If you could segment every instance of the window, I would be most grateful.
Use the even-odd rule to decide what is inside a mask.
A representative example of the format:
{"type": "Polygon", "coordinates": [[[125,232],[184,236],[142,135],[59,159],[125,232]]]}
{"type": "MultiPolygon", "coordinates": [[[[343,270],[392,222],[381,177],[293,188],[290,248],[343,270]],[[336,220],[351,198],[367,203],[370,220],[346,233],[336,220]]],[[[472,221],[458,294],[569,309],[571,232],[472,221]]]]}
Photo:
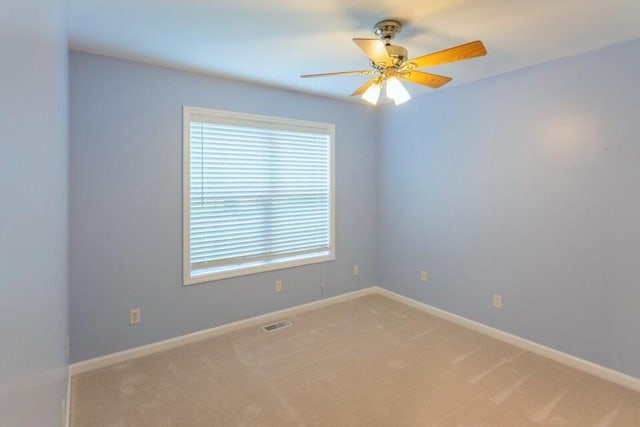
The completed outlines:
{"type": "Polygon", "coordinates": [[[334,125],[328,124],[184,107],[184,162],[183,169],[184,191],[183,209],[184,235],[184,285],[331,260],[335,259],[334,216],[334,125]]]}

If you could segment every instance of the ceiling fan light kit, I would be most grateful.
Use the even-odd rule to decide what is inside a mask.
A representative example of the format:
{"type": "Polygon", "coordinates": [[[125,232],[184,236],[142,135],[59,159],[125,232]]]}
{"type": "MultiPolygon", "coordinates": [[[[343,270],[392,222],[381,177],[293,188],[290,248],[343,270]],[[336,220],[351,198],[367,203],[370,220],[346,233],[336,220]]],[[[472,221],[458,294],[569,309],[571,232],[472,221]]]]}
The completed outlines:
{"type": "Polygon", "coordinates": [[[405,89],[399,79],[426,86],[436,89],[451,81],[453,78],[419,71],[415,69],[469,59],[486,55],[486,49],[481,41],[476,41],[411,59],[407,59],[409,55],[404,47],[391,44],[391,40],[400,32],[402,25],[398,20],[387,19],[377,23],[374,27],[374,32],[380,39],[370,39],[354,38],[353,40],[369,58],[372,69],[364,70],[302,75],[302,78],[335,76],[342,75],[374,75],[372,78],[351,94],[351,96],[360,96],[369,103],[376,105],[378,101],[382,85],[385,84],[387,97],[394,101],[395,105],[399,105],[411,99],[409,92],[405,89]]]}

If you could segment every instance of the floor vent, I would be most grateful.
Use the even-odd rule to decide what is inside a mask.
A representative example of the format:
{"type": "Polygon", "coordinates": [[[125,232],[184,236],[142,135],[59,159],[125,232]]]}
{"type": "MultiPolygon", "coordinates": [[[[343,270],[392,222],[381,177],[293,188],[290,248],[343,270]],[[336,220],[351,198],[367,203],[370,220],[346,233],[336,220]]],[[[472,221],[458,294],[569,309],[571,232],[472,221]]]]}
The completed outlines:
{"type": "Polygon", "coordinates": [[[292,324],[292,323],[286,320],[282,321],[281,321],[267,325],[261,327],[264,331],[269,332],[279,329],[285,328],[293,325],[292,324]]]}

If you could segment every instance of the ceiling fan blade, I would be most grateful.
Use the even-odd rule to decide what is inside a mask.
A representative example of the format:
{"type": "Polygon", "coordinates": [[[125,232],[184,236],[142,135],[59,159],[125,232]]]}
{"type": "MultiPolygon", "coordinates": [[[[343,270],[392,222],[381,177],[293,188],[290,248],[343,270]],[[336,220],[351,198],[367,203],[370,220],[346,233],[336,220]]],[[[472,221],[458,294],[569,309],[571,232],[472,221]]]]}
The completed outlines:
{"type": "Polygon", "coordinates": [[[424,85],[433,88],[438,88],[451,81],[453,78],[444,76],[412,70],[410,72],[404,73],[399,76],[403,79],[414,83],[424,85]]]}
{"type": "Polygon", "coordinates": [[[384,43],[378,39],[370,39],[354,38],[353,40],[375,64],[385,63],[387,65],[393,65],[392,59],[389,55],[386,48],[384,43]]]}
{"type": "Polygon", "coordinates": [[[361,95],[371,86],[379,81],[381,79],[378,77],[374,77],[361,86],[355,91],[350,95],[352,96],[356,96],[361,95]]]}
{"type": "Polygon", "coordinates": [[[486,49],[481,41],[476,41],[429,54],[406,61],[415,64],[415,68],[420,68],[469,59],[486,55],[486,49]]]}
{"type": "Polygon", "coordinates": [[[352,71],[334,72],[328,73],[312,74],[302,75],[299,77],[303,78],[326,77],[332,76],[347,75],[368,75],[373,74],[376,72],[373,70],[359,70],[357,71],[352,71]]]}

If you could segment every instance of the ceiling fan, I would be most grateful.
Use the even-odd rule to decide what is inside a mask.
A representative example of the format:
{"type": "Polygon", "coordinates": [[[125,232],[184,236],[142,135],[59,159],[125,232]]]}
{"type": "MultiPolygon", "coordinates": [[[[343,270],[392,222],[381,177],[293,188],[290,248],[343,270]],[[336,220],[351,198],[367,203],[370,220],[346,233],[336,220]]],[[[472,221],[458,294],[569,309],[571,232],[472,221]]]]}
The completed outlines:
{"type": "Polygon", "coordinates": [[[438,88],[451,81],[451,77],[422,72],[416,69],[479,57],[486,55],[486,49],[481,41],[476,41],[418,57],[409,60],[407,51],[404,47],[391,44],[391,40],[401,30],[402,24],[396,20],[388,19],[378,22],[374,27],[374,32],[380,39],[372,39],[354,38],[353,40],[364,52],[369,58],[372,69],[368,70],[347,71],[327,73],[302,75],[303,78],[337,76],[346,75],[370,75],[374,76],[350,95],[353,96],[361,95],[363,99],[374,105],[377,103],[382,85],[386,82],[386,94],[397,105],[404,103],[411,98],[399,79],[401,79],[433,88],[438,88]]]}

